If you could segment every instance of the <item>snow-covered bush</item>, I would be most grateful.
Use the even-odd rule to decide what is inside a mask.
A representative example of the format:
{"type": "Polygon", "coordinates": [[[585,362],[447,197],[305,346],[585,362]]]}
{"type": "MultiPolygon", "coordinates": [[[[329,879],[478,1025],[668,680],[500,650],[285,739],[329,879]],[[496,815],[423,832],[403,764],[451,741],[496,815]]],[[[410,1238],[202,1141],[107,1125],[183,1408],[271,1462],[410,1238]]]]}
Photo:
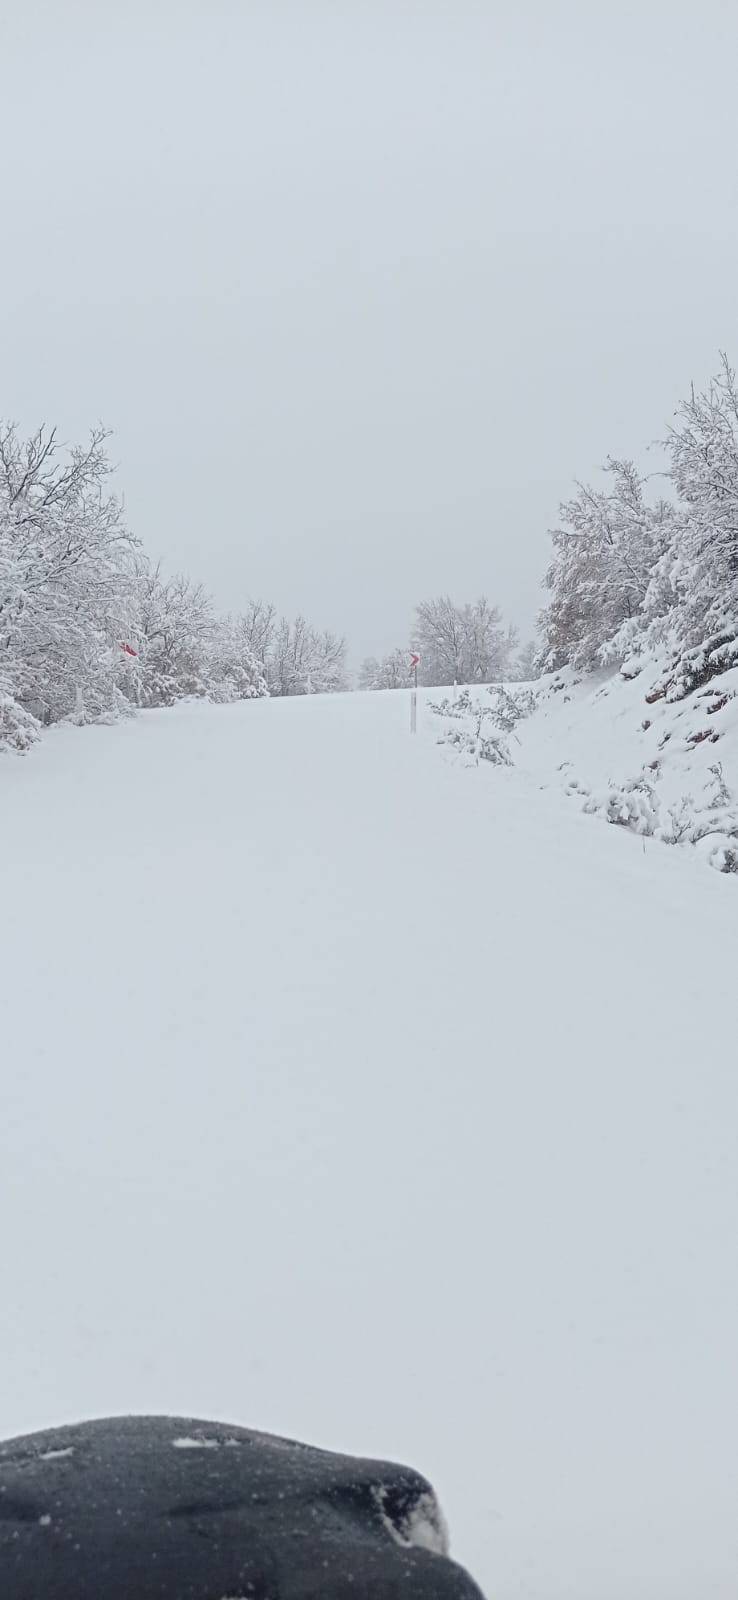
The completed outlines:
{"type": "Polygon", "coordinates": [[[513,766],[508,740],[517,723],[535,708],[535,695],[526,689],[514,696],[503,685],[496,685],[483,692],[463,688],[453,699],[448,697],[429,706],[432,712],[451,725],[444,728],[438,739],[438,743],[447,745],[477,765],[481,759],[496,765],[513,766]]]}
{"type": "Polygon", "coordinates": [[[27,751],[40,735],[40,725],[36,718],[19,704],[15,699],[0,688],[0,753],[9,750],[19,754],[27,751]]]}
{"type": "MultiPolygon", "coordinates": [[[[606,791],[588,795],[583,804],[583,810],[590,814],[601,812],[609,823],[629,828],[640,834],[653,835],[658,825],[659,813],[659,802],[652,785],[641,775],[622,784],[610,786],[606,791]]],[[[570,792],[575,792],[579,784],[570,784],[570,792]]]]}
{"type": "Polygon", "coordinates": [[[567,784],[568,793],[583,799],[582,809],[587,813],[602,815],[608,822],[671,845],[706,845],[709,864],[724,872],[738,871],[738,794],[731,791],[724,779],[721,764],[710,766],[710,779],[703,787],[702,796],[697,798],[686,792],[669,802],[659,795],[655,781],[644,771],[632,778],[600,790],[586,791],[575,778],[567,784]]]}
{"type": "Polygon", "coordinates": [[[467,758],[476,765],[482,760],[498,765],[512,766],[512,759],[505,741],[497,735],[482,733],[482,719],[479,714],[475,720],[476,725],[471,728],[454,727],[445,730],[439,735],[438,743],[448,745],[457,753],[467,758]]]}

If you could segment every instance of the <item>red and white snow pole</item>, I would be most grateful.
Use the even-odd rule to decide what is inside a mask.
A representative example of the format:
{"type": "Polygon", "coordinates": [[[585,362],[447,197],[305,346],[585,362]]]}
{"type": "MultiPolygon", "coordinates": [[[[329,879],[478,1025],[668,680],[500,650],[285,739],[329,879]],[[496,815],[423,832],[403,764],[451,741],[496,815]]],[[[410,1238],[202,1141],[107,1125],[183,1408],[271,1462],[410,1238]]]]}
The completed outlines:
{"type": "Polygon", "coordinates": [[[413,686],[411,694],[411,734],[417,733],[417,671],[420,660],[420,656],[415,653],[411,653],[410,664],[413,675],[413,686]]]}

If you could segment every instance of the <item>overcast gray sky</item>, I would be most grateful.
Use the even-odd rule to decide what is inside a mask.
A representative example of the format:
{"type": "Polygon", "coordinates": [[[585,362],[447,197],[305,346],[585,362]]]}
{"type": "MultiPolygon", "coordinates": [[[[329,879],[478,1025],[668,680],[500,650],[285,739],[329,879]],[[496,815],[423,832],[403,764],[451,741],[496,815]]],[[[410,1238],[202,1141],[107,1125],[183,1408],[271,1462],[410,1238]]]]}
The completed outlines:
{"type": "Polygon", "coordinates": [[[45,418],[74,439],[100,418],[110,425],[130,522],[153,554],[204,579],[224,607],[258,594],[348,634],[354,658],[406,641],[413,602],[441,590],[463,599],[484,591],[527,631],[538,606],[548,527],[574,475],[588,476],[609,451],[637,453],[660,431],[689,379],[707,377],[722,346],[738,358],[738,3],[670,0],[181,0],[0,0],[1,241],[0,411],[28,427],[45,418]]]}

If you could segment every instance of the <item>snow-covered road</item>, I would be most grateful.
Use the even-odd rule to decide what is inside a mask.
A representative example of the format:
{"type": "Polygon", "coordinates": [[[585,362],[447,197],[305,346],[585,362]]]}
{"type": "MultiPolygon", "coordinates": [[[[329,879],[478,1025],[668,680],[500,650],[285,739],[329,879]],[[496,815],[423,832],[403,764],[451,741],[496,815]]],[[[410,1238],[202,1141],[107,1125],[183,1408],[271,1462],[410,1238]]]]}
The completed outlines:
{"type": "Polygon", "coordinates": [[[406,696],[388,694],[151,712],[122,727],[54,731],[29,758],[0,766],[3,866],[0,893],[2,1259],[0,1433],[8,1435],[70,1419],[130,1410],[217,1416],[344,1450],[409,1460],[434,1480],[450,1520],[453,1550],[495,1600],[733,1600],[737,1567],[736,958],[738,917],[736,882],[580,813],[518,771],[466,770],[439,752],[427,727],[411,742],[406,696]]]}

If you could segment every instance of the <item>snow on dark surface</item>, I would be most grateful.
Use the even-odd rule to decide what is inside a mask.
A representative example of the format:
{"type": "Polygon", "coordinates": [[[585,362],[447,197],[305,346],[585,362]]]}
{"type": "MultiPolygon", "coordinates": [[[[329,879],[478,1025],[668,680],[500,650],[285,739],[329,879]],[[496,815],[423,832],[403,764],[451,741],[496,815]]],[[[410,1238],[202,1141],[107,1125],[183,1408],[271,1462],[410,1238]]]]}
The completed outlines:
{"type": "Polygon", "coordinates": [[[163,1600],[338,1600],[350,1592],[360,1600],[393,1600],[400,1594],[414,1600],[480,1600],[473,1581],[445,1555],[442,1517],[429,1484],[409,1469],[338,1456],[244,1429],[179,1419],[141,1417],[106,1420],[0,1443],[0,1590],[5,1600],[163,1600]]]}

